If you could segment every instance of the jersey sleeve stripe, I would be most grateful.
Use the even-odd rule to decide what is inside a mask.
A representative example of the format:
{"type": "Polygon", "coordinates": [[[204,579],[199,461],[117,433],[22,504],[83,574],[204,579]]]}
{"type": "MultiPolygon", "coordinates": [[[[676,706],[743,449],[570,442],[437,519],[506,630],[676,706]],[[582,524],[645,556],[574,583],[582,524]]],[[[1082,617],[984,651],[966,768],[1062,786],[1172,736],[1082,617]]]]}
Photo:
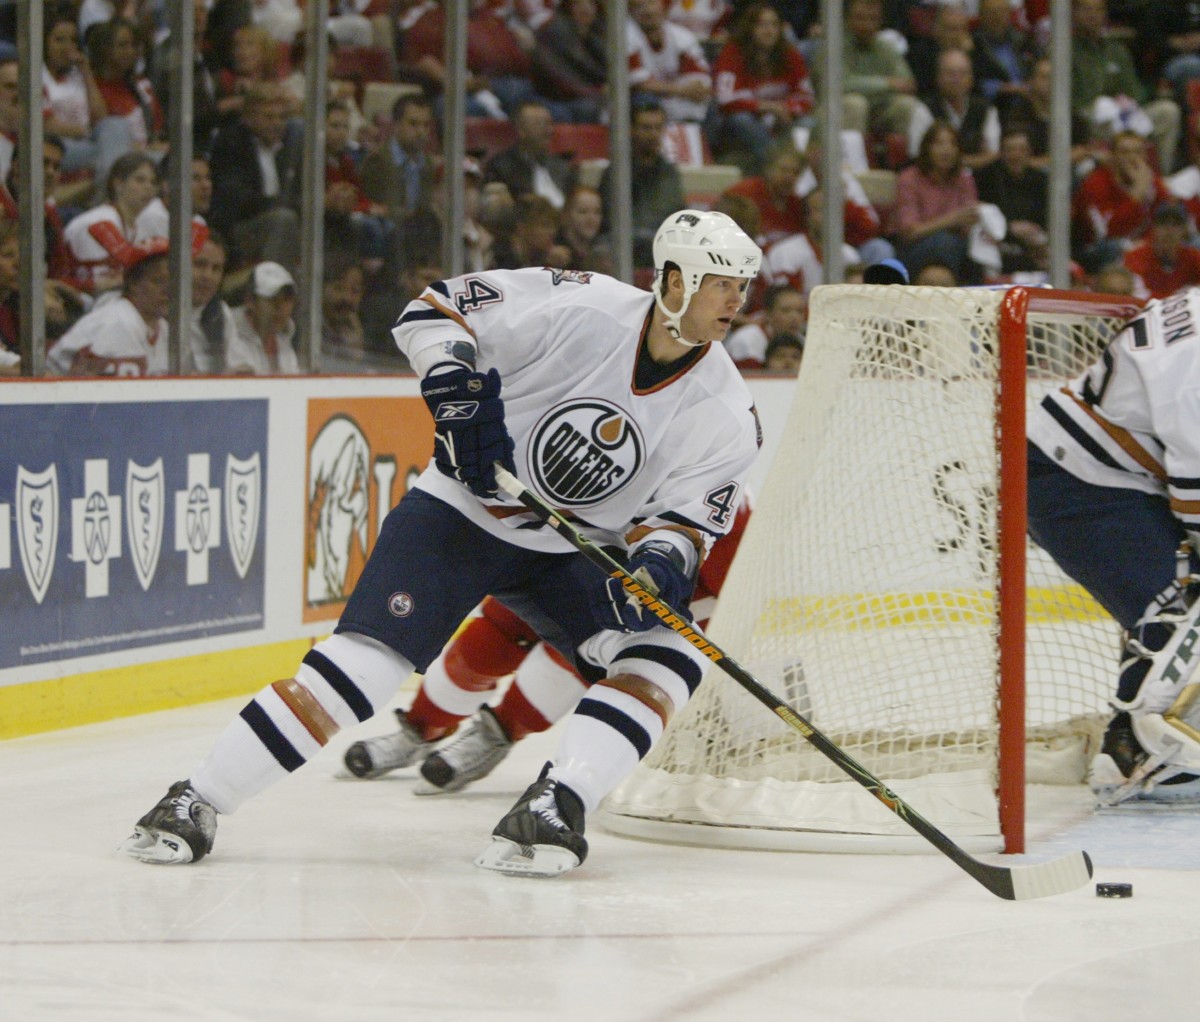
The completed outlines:
{"type": "Polygon", "coordinates": [[[447,318],[444,313],[439,310],[431,309],[407,309],[400,317],[397,322],[397,325],[422,321],[438,320],[447,318]]]}
{"type": "Polygon", "coordinates": [[[1135,440],[1130,432],[1113,424],[1097,414],[1093,408],[1068,389],[1064,388],[1064,392],[1068,394],[1082,411],[1087,415],[1133,460],[1148,473],[1161,482],[1166,483],[1167,476],[1164,466],[1139,443],[1135,440]]]}
{"type": "Polygon", "coordinates": [[[420,299],[428,304],[434,309],[438,311],[446,318],[450,319],[468,333],[477,342],[478,340],[475,333],[460,314],[456,311],[443,305],[437,301],[429,294],[425,293],[420,296],[420,299]]]}

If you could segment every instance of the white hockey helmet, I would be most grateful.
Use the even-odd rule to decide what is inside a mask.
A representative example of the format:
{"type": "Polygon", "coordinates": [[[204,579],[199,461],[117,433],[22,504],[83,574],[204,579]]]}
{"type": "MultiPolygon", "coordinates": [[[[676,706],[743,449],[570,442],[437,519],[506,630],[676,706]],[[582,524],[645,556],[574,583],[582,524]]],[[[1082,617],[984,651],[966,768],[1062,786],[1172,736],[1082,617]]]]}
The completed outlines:
{"type": "Polygon", "coordinates": [[[655,271],[654,291],[656,303],[666,318],[668,328],[674,337],[683,343],[698,346],[682,337],[680,321],[706,273],[751,279],[758,275],[762,259],[762,250],[727,214],[713,211],[683,210],[670,215],[658,229],[653,244],[655,271]],[[668,311],[662,301],[662,282],[667,264],[675,264],[682,272],[684,292],[683,302],[677,313],[668,311]]]}

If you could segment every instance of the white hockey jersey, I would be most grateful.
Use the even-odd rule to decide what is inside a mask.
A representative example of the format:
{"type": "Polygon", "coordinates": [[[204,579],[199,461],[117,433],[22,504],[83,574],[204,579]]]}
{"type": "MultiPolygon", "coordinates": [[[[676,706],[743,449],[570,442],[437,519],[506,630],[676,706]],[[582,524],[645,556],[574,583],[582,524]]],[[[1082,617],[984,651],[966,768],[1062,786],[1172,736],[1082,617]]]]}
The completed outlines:
{"type": "Polygon", "coordinates": [[[1151,302],[1139,316],[1131,320],[1090,368],[1062,388],[1052,392],[1030,416],[1027,434],[1045,455],[1076,476],[1095,485],[1135,489],[1168,497],[1172,509],[1189,531],[1200,531],[1200,289],[1191,289],[1166,299],[1151,302]]]}
{"type": "MultiPolygon", "coordinates": [[[[721,345],[710,345],[683,369],[642,388],[634,378],[653,309],[653,295],[600,274],[533,268],[476,273],[435,283],[405,309],[392,333],[399,347],[413,361],[427,349],[466,344],[475,349],[477,371],[499,370],[507,427],[514,441],[517,476],[555,507],[570,512],[594,540],[622,544],[633,528],[683,530],[702,552],[732,525],[744,482],[761,440],[749,390],[721,345]]],[[[415,485],[449,503],[486,531],[522,547],[559,553],[572,548],[509,498],[481,502],[463,485],[440,473],[431,462],[415,485]]]]}

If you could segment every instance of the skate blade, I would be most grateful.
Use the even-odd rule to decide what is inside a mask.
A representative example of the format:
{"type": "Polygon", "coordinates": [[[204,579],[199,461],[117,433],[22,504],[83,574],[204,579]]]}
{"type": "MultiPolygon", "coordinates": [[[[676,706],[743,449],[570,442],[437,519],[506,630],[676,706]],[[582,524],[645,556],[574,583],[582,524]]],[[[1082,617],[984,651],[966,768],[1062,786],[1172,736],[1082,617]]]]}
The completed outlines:
{"type": "Polygon", "coordinates": [[[139,861],[151,864],[187,864],[193,861],[192,851],[187,843],[174,835],[137,826],[133,834],[120,845],[118,850],[139,861]]]}
{"type": "Polygon", "coordinates": [[[1099,797],[1095,808],[1098,813],[1123,813],[1132,811],[1171,812],[1182,812],[1195,813],[1200,811],[1200,793],[1192,789],[1190,793],[1170,794],[1167,786],[1160,786],[1148,791],[1137,791],[1115,803],[1099,797]]]}
{"type": "Polygon", "coordinates": [[[454,787],[441,787],[433,784],[423,778],[419,778],[413,789],[414,794],[420,796],[434,796],[451,794],[464,788],[468,785],[464,784],[454,787]]]}
{"type": "Polygon", "coordinates": [[[474,862],[477,867],[516,876],[541,877],[555,877],[580,865],[580,859],[567,849],[549,845],[521,845],[508,839],[493,835],[489,844],[474,862]]]}

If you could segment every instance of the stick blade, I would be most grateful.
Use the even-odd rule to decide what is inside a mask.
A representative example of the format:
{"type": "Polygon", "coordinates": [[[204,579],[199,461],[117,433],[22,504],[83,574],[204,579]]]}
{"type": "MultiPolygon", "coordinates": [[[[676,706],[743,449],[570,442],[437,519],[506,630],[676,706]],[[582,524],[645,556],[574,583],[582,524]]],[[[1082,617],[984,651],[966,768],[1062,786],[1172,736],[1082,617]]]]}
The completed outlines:
{"type": "Polygon", "coordinates": [[[992,867],[996,872],[981,880],[987,887],[1000,897],[1010,900],[1022,901],[1062,894],[1078,889],[1089,882],[1093,874],[1092,862],[1086,852],[1080,851],[1052,860],[1032,865],[1007,868],[1003,867],[992,867]]]}

